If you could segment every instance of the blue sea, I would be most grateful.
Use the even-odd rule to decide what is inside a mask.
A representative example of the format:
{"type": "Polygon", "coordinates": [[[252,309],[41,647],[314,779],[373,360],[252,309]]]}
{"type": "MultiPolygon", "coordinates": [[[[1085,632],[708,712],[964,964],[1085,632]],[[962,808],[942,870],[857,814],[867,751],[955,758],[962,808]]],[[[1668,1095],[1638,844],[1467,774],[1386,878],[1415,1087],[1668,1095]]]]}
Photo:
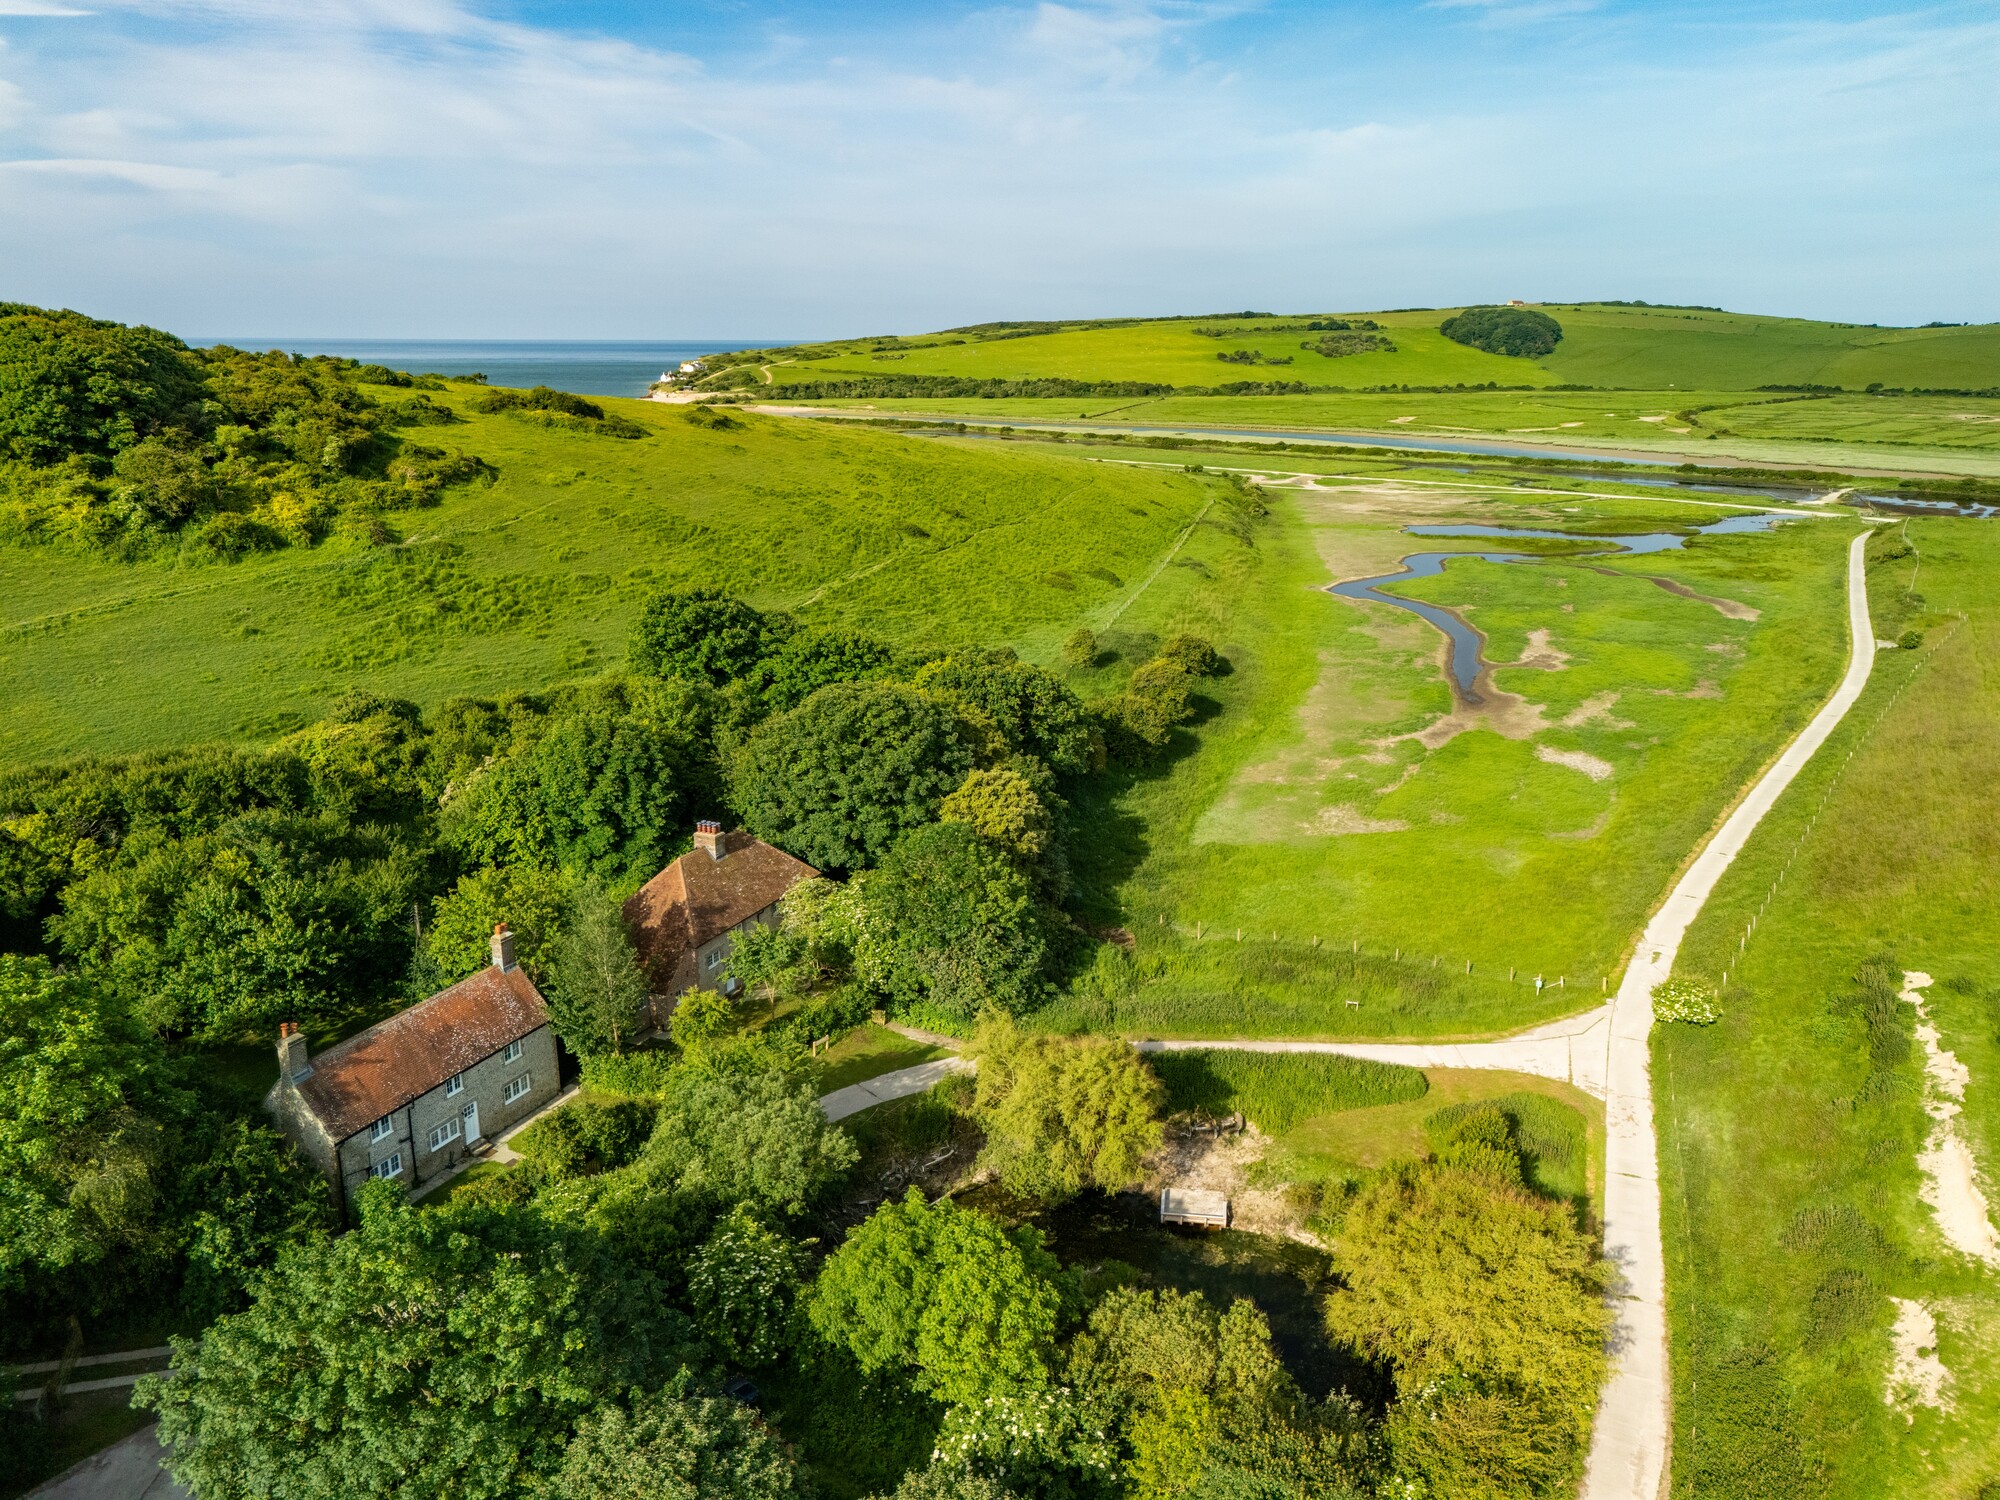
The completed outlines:
{"type": "Polygon", "coordinates": [[[343,356],[417,373],[453,375],[483,373],[493,385],[527,387],[542,384],[585,395],[643,397],[662,373],[674,371],[682,361],[708,354],[746,348],[777,347],[792,341],[783,339],[690,341],[469,341],[245,337],[201,337],[188,340],[199,347],[220,343],[251,350],[280,349],[294,354],[343,356]]]}

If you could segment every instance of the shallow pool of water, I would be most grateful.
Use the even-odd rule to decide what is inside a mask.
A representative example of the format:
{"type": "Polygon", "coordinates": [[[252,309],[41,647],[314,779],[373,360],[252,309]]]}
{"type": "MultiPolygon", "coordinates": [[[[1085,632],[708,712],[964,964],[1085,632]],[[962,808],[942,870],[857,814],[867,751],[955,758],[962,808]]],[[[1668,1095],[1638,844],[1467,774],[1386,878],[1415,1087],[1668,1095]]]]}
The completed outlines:
{"type": "MultiPolygon", "coordinates": [[[[1497,563],[1533,562],[1541,559],[1529,554],[1464,551],[1416,553],[1406,556],[1397,572],[1333,584],[1327,590],[1342,597],[1368,599],[1417,614],[1445,635],[1449,641],[1448,672],[1460,699],[1476,705],[1484,700],[1475,687],[1481,673],[1489,664],[1480,653],[1484,638],[1452,609],[1382,591],[1383,587],[1410,579],[1442,575],[1446,562],[1458,557],[1497,563]]],[[[1456,523],[1404,527],[1409,535],[1432,537],[1526,538],[1570,540],[1592,544],[1588,551],[1568,556],[1637,555],[1684,549],[1687,537],[1679,533],[1611,535],[1476,523],[1456,523]]],[[[1763,532],[1790,516],[1760,513],[1730,516],[1695,528],[1699,534],[1733,534],[1763,532]]]]}

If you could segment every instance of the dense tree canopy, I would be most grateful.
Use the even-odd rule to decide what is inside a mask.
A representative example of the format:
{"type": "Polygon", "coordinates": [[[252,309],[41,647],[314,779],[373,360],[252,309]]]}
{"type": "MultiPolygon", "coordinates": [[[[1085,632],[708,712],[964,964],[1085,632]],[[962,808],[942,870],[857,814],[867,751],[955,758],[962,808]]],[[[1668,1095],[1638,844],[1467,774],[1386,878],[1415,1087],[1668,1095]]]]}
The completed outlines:
{"type": "Polygon", "coordinates": [[[634,1396],[629,1408],[611,1404],[583,1419],[546,1494],[548,1500],[789,1500],[804,1493],[790,1458],[754,1414],[735,1400],[669,1391],[634,1396]]]}
{"type": "Polygon", "coordinates": [[[898,683],[840,683],[818,690],[797,708],[766,721],[751,734],[732,766],[732,798],[752,832],[823,869],[845,871],[875,865],[904,832],[933,819],[943,798],[960,785],[975,762],[976,735],[958,712],[941,698],[898,683]]]}
{"type": "Polygon", "coordinates": [[[1439,331],[1454,341],[1495,354],[1519,357],[1536,358],[1553,352],[1563,335],[1560,324],[1548,314],[1529,308],[1483,306],[1470,308],[1444,321],[1439,331]]]}
{"type": "Polygon", "coordinates": [[[1088,772],[1101,758],[1089,714],[1079,699],[1053,674],[1016,660],[1012,651],[961,652],[924,666],[915,679],[918,685],[951,698],[998,732],[1009,751],[1033,755],[1061,774],[1088,772]]]}
{"type": "Polygon", "coordinates": [[[632,635],[631,655],[634,666],[653,675],[689,677],[719,687],[747,673],[765,654],[765,617],[749,605],[717,589],[697,588],[657,592],[647,602],[632,635]]]}
{"type": "Polygon", "coordinates": [[[406,1207],[386,1184],[364,1192],[359,1225],[346,1236],[297,1246],[261,1281],[253,1305],[212,1325],[201,1340],[176,1341],[173,1377],[147,1383],[137,1399],[156,1410],[177,1477],[208,1500],[324,1500],[333,1495],[516,1497],[533,1475],[555,1471],[579,1419],[620,1390],[659,1383],[691,1349],[692,1331],[663,1301],[639,1267],[612,1261],[597,1240],[540,1214],[472,1206],[429,1210],[406,1207]]]}
{"type": "Polygon", "coordinates": [[[70,311],[54,312],[14,303],[0,303],[0,453],[35,464],[55,464],[74,454],[109,456],[166,427],[196,430],[203,424],[204,372],[185,344],[160,330],[101,321],[70,311]]]}
{"type": "Polygon", "coordinates": [[[1393,1363],[1400,1397],[1388,1429],[1399,1469],[1435,1493],[1503,1497],[1553,1495],[1574,1482],[1604,1371],[1604,1271],[1592,1241],[1577,1228],[1570,1207],[1540,1198],[1520,1185],[1520,1155],[1507,1144],[1505,1121],[1491,1109],[1467,1116],[1433,1162],[1401,1165],[1370,1182],[1347,1209],[1338,1234],[1338,1260],[1346,1285],[1328,1301],[1328,1326],[1360,1349],[1393,1363]]]}
{"type": "Polygon", "coordinates": [[[663,1102],[657,1126],[643,1158],[646,1168],[680,1192],[725,1206],[745,1204],[770,1212],[801,1213],[842,1178],[858,1157],[851,1138],[827,1121],[818,1106],[816,1085],[808,1072],[778,1068],[753,1070],[724,1059],[714,1065],[679,1068],[663,1102]]]}
{"type": "Polygon", "coordinates": [[[1048,949],[1030,881],[1011,858],[964,823],[948,822],[919,826],[897,843],[864,888],[862,920],[855,950],[856,972],[866,983],[904,1005],[928,1004],[962,1025],[990,1006],[1018,1015],[1038,1000],[1048,949]]]}
{"type": "Polygon", "coordinates": [[[600,885],[590,884],[577,891],[563,933],[556,945],[546,995],[552,1024],[570,1050],[580,1056],[622,1051],[638,1032],[649,990],[619,903],[600,885]]]}
{"type": "Polygon", "coordinates": [[[989,1395],[1038,1389],[1048,1384],[1063,1298],[1058,1285],[1059,1267],[1032,1228],[1008,1232],[991,1219],[946,1200],[932,1205],[913,1187],[905,1199],[884,1204],[827,1261],[814,1288],[809,1317],[822,1338],[849,1349],[864,1371],[907,1367],[919,1387],[952,1404],[975,1402],[989,1395]]]}

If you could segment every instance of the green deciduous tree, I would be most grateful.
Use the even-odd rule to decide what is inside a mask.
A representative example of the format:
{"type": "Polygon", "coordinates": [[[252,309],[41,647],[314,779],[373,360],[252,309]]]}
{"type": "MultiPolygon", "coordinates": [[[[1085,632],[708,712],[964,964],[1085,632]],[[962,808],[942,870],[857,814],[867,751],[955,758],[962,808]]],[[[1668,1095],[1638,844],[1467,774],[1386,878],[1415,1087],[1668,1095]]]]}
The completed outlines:
{"type": "Polygon", "coordinates": [[[849,1350],[865,1372],[907,1368],[920,1388],[951,1404],[975,1403],[990,1395],[1046,1389],[1063,1298],[1056,1282],[1061,1270],[1033,1229],[1006,1230],[987,1216],[944,1200],[932,1206],[914,1187],[903,1201],[884,1204],[828,1259],[813,1290],[808,1315],[822,1338],[849,1350]]]}
{"type": "Polygon", "coordinates": [[[988,1007],[1021,1014],[1038,1000],[1047,947],[1030,883],[1007,855],[962,823],[938,823],[917,828],[898,843],[863,888],[864,917],[856,945],[856,972],[863,981],[905,1005],[929,1004],[967,1023],[988,1007]]]}
{"type": "Polygon", "coordinates": [[[560,1469],[543,1492],[547,1500],[790,1500],[805,1493],[786,1451],[752,1412],[735,1401],[673,1389],[634,1396],[629,1409],[611,1404],[584,1418],[567,1449],[560,1469]]]}
{"type": "Polygon", "coordinates": [[[1011,650],[961,652],[926,665],[916,676],[917,685],[958,701],[995,728],[1009,751],[1036,756],[1060,774],[1079,774],[1102,762],[1088,711],[1074,693],[1055,675],[1015,659],[1011,650]]]}
{"type": "Polygon", "coordinates": [[[1491,353],[1517,357],[1536,358],[1553,352],[1563,335],[1561,325],[1552,316],[1534,309],[1493,306],[1481,306],[1467,309],[1441,323],[1440,330],[1450,340],[1491,353]]]}
{"type": "Polygon", "coordinates": [[[763,712],[783,712],[795,707],[817,690],[834,683],[866,680],[881,676],[891,664],[891,651],[881,642],[857,633],[834,630],[799,630],[748,670],[742,681],[755,694],[763,712]]]}
{"type": "Polygon", "coordinates": [[[172,1087],[156,1048],[128,1015],[94,987],[38,958],[0,954],[0,1292],[17,1292],[35,1278],[78,1275],[120,1252],[146,1249],[159,1233],[158,1207],[167,1185],[167,1141],[152,1114],[172,1087]]]}
{"type": "MultiPolygon", "coordinates": [[[[939,821],[964,823],[991,844],[1009,854],[1023,872],[1031,876],[1043,898],[1053,904],[1068,892],[1068,864],[1057,834],[1049,800],[1019,765],[977,769],[940,805],[939,821]]],[[[1043,780],[1051,780],[1045,768],[1039,768],[1043,780]]],[[[1039,762],[1023,761],[1028,767],[1039,767],[1039,762]]]]}
{"type": "Polygon", "coordinates": [[[1512,1175],[1493,1169],[1491,1142],[1467,1140],[1468,1163],[1410,1164],[1384,1174],[1360,1191],[1341,1223],[1336,1250],[1345,1285],[1328,1300],[1328,1327],[1369,1355],[1394,1363],[1399,1400],[1391,1415],[1390,1436],[1399,1469],[1439,1494],[1504,1497],[1557,1494],[1571,1484],[1582,1458],[1605,1362],[1604,1267],[1567,1206],[1544,1200],[1518,1186],[1518,1157],[1512,1175]]]}
{"type": "Polygon", "coordinates": [[[1021,1032],[1009,1021],[994,1018],[982,1026],[971,1049],[979,1064],[973,1108],[987,1136],[985,1159],[999,1169],[1003,1182],[1016,1194],[1059,1202],[1091,1187],[1115,1192],[1138,1178],[1143,1160],[1161,1141],[1164,1088],[1136,1052],[1114,1038],[1069,1038],[1021,1032]]]}
{"type": "Polygon", "coordinates": [[[1114,1408],[1130,1449],[1128,1472],[1135,1495],[1145,1500],[1216,1494],[1268,1496],[1313,1500],[1357,1494],[1376,1462],[1375,1446],[1357,1406],[1339,1396],[1321,1405],[1308,1401],[1278,1358],[1266,1317],[1251,1303],[1239,1298],[1222,1311],[1196,1293],[1116,1288],[1097,1306],[1070,1351],[1066,1380],[1087,1397],[1114,1408]]]}
{"type": "Polygon", "coordinates": [[[767,651],[767,619],[759,611],[721,591],[708,588],[662,590],[647,601],[634,630],[629,653],[636,668],[658,676],[684,676],[719,686],[745,675],[767,651]]]}
{"type": "Polygon", "coordinates": [[[841,1179],[859,1156],[850,1136],[824,1118],[809,1072],[777,1068],[742,1070],[725,1060],[717,1067],[678,1067],[666,1093],[655,1133],[645,1152],[645,1165],[679,1192],[723,1205],[745,1203],[771,1213],[801,1213],[841,1179]]]}
{"type": "Polygon", "coordinates": [[[398,829],[348,825],[333,815],[306,817],[262,811],[244,813],[220,830],[183,839],[127,839],[117,858],[65,887],[49,933],[95,982],[140,999],[143,1019],[157,1030],[221,1039],[263,1029],[280,1020],[313,1021],[392,989],[408,960],[412,900],[424,881],[427,856],[398,829]]]}
{"type": "Polygon", "coordinates": [[[875,864],[904,832],[933,818],[942,799],[961,784],[974,762],[976,737],[959,713],[940,697],[892,683],[843,683],[820,689],[794,710],[767,721],[753,732],[732,764],[733,801],[755,834],[824,869],[849,870],[875,864]]]}
{"type": "Polygon", "coordinates": [[[736,1029],[738,1020],[734,1006],[729,999],[716,991],[697,989],[677,998],[669,1023],[670,1032],[676,1045],[687,1051],[697,1050],[732,1034],[736,1029]]]}
{"type": "Polygon", "coordinates": [[[168,426],[199,426],[204,371],[182,340],[149,327],[128,327],[66,311],[54,312],[14,303],[0,303],[0,453],[35,464],[54,464],[73,454],[108,455],[168,426]]]}
{"type": "Polygon", "coordinates": [[[619,905],[601,885],[591,884],[580,889],[571,907],[564,932],[556,947],[547,997],[551,1020],[562,1039],[579,1057],[624,1050],[643,1024],[642,1010],[649,991],[619,905]]]}
{"type": "Polygon", "coordinates": [[[656,1384],[692,1352],[692,1330],[669,1310],[639,1267],[612,1262],[593,1236],[530,1211],[453,1205],[421,1210],[405,1206],[391,1185],[372,1185],[360,1196],[360,1225],[345,1236],[295,1246],[256,1284],[250,1308],[213,1323],[200,1340],[176,1340],[172,1377],[148,1379],[135,1398],[160,1414],[159,1431],[176,1477],[206,1500],[320,1500],[337,1495],[511,1500],[559,1465],[577,1420],[621,1389],[656,1384]]]}
{"type": "Polygon", "coordinates": [[[461,876],[454,889],[434,901],[424,937],[425,948],[448,984],[491,964],[490,939],[496,925],[503,922],[514,932],[516,959],[539,983],[549,977],[574,901],[574,881],[556,869],[534,865],[496,865],[461,876]]]}
{"type": "Polygon", "coordinates": [[[651,875],[664,863],[679,826],[691,779],[686,768],[695,757],[688,724],[613,686],[565,705],[529,744],[513,749],[452,802],[454,834],[471,855],[482,862],[555,865],[572,872],[607,879],[651,875]]]}
{"type": "Polygon", "coordinates": [[[1086,627],[1080,627],[1064,640],[1061,652],[1063,663],[1074,669],[1083,670],[1095,667],[1099,658],[1101,647],[1096,633],[1086,627]]]}

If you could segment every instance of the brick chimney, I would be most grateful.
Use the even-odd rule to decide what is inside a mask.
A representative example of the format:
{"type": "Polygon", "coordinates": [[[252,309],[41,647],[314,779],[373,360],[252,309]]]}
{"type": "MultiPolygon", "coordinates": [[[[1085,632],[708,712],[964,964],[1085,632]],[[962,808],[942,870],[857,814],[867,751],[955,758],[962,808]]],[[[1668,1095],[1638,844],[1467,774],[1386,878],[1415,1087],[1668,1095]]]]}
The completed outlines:
{"type": "Polygon", "coordinates": [[[725,857],[726,852],[725,836],[719,822],[712,820],[697,821],[694,837],[694,848],[708,854],[712,860],[719,861],[725,857]]]}
{"type": "Polygon", "coordinates": [[[285,1022],[280,1025],[277,1044],[277,1055],[280,1067],[281,1081],[298,1082],[309,1076],[312,1070],[308,1061],[308,1049],[306,1040],[295,1023],[285,1022]]]}
{"type": "Polygon", "coordinates": [[[514,937],[505,922],[499,922],[495,927],[490,943],[493,966],[504,972],[513,970],[516,966],[514,937]]]}

